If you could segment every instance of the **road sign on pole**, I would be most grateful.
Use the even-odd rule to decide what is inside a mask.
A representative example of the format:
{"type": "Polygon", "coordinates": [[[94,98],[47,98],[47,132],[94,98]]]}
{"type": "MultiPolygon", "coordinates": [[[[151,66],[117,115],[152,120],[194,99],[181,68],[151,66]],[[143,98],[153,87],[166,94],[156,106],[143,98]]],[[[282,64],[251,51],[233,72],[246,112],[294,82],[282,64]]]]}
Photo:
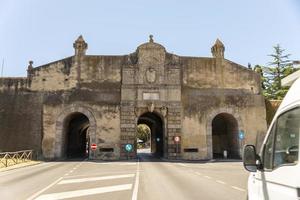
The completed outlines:
{"type": "Polygon", "coordinates": [[[92,145],[91,143],[91,150],[95,151],[97,148],[97,144],[93,143],[92,145]]]}
{"type": "Polygon", "coordinates": [[[179,145],[181,138],[180,136],[174,136],[173,139],[176,144],[176,160],[178,157],[179,149],[179,145]]]}
{"type": "Polygon", "coordinates": [[[133,145],[131,144],[127,144],[125,145],[125,149],[127,152],[131,152],[133,149],[133,145]]]}
{"type": "Polygon", "coordinates": [[[173,138],[176,143],[179,143],[181,138],[179,137],[181,136],[174,136],[174,138],[173,138]]]}
{"type": "Polygon", "coordinates": [[[127,153],[127,160],[129,160],[129,154],[132,150],[133,152],[133,145],[128,143],[128,144],[125,145],[125,149],[127,153]]]}
{"type": "Polygon", "coordinates": [[[245,135],[244,136],[244,132],[245,131],[241,130],[239,132],[239,139],[242,140],[243,140],[245,135]]]}

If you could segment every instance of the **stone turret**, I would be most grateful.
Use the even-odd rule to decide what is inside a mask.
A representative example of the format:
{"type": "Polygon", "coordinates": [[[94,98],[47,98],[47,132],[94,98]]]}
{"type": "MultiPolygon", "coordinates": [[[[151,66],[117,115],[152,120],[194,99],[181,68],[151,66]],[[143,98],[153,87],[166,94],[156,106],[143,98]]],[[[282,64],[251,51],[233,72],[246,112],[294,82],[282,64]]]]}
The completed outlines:
{"type": "Polygon", "coordinates": [[[211,50],[213,57],[218,58],[224,58],[225,45],[224,47],[224,45],[218,38],[213,46],[212,46],[211,50]]]}
{"type": "Polygon", "coordinates": [[[73,43],[73,46],[75,50],[75,55],[85,55],[86,53],[86,51],[88,47],[88,45],[83,38],[82,35],[80,35],[77,40],[73,43]]]}
{"type": "Polygon", "coordinates": [[[32,77],[33,73],[33,61],[30,60],[29,63],[27,70],[27,77],[30,78],[32,77]]]}

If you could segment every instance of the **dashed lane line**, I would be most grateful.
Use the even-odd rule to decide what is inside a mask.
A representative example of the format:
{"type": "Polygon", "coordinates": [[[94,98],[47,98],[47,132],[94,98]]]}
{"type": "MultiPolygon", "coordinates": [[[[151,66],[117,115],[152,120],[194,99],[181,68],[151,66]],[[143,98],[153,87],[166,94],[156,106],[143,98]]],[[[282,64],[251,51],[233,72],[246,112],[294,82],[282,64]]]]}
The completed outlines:
{"type": "MultiPolygon", "coordinates": [[[[234,186],[230,186],[231,188],[242,192],[246,192],[246,190],[239,187],[234,186]]],[[[219,180],[215,180],[216,182],[220,184],[227,185],[227,183],[223,181],[219,180]]],[[[194,172],[196,174],[200,176],[202,176],[202,175],[202,173],[193,171],[194,170],[190,170],[190,172],[194,172]]],[[[186,167],[188,166],[182,163],[178,163],[176,164],[182,166],[186,167]]],[[[203,176],[204,177],[208,179],[212,179],[212,177],[208,176],[204,175],[206,176],[203,176]]]]}
{"type": "Polygon", "coordinates": [[[87,178],[71,179],[66,179],[59,182],[58,184],[66,184],[77,183],[88,182],[104,180],[120,179],[123,178],[130,178],[135,176],[135,174],[127,174],[123,175],[118,175],[110,176],[94,177],[87,178]]]}
{"type": "Polygon", "coordinates": [[[232,188],[239,191],[246,192],[246,190],[235,186],[231,186],[231,188],[232,188]]]}
{"type": "Polygon", "coordinates": [[[118,191],[131,190],[132,186],[132,184],[122,184],[124,185],[119,185],[102,187],[87,189],[71,191],[56,193],[47,194],[39,196],[36,200],[58,200],[62,199],[79,197],[91,195],[93,195],[105,193],[114,192],[118,191]]]}
{"type": "Polygon", "coordinates": [[[225,185],[226,183],[220,180],[216,180],[216,182],[221,184],[225,185]]]}

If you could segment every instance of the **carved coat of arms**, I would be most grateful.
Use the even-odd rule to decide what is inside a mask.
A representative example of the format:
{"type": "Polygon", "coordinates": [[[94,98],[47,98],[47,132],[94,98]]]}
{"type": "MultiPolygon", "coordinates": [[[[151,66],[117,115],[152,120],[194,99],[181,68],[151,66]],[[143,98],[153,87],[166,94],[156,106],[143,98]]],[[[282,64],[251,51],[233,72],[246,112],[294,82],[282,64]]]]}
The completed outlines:
{"type": "Polygon", "coordinates": [[[156,73],[155,69],[151,68],[148,68],[146,71],[146,78],[147,82],[151,83],[155,82],[156,78],[156,73]]]}

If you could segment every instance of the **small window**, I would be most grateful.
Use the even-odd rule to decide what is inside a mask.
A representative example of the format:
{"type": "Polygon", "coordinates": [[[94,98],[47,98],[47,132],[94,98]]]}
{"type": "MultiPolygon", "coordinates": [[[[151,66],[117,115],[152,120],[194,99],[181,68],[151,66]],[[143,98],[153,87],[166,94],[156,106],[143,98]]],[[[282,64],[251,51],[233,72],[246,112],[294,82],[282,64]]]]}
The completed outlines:
{"type": "Polygon", "coordinates": [[[102,152],[114,152],[114,149],[112,148],[100,148],[99,151],[102,152]]]}
{"type": "Polygon", "coordinates": [[[198,148],[186,148],[185,147],[184,152],[198,152],[198,148]]]}

